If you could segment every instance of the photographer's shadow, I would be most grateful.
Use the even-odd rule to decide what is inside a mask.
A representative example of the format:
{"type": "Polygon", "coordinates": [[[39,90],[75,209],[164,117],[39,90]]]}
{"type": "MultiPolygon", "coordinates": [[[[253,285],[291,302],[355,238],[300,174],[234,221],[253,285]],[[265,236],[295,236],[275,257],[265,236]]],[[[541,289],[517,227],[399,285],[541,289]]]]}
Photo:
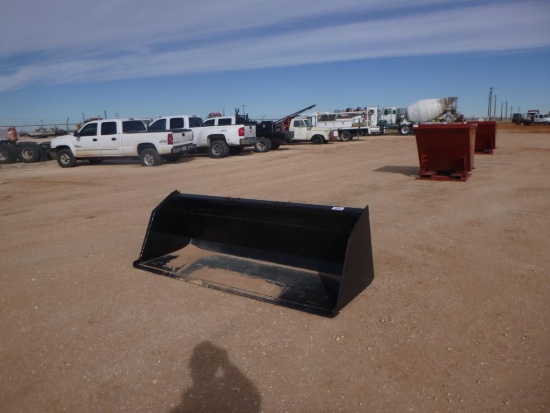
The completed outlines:
{"type": "Polygon", "coordinates": [[[174,408],[170,413],[205,412],[261,412],[261,397],[259,392],[250,380],[229,360],[227,351],[214,345],[207,340],[197,345],[190,360],[189,365],[193,382],[192,386],[183,393],[180,405],[174,408]]]}

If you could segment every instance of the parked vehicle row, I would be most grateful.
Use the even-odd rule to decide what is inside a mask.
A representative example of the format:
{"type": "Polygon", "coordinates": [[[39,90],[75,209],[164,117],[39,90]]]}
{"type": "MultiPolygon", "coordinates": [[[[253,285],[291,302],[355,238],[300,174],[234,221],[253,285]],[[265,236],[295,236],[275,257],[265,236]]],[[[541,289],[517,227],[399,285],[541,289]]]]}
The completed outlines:
{"type": "Polygon", "coordinates": [[[524,126],[531,125],[550,125],[550,113],[546,114],[541,114],[539,110],[529,110],[526,114],[516,113],[512,114],[511,122],[520,125],[524,126]]]}
{"type": "Polygon", "coordinates": [[[155,120],[149,125],[149,131],[170,131],[176,134],[180,134],[179,129],[186,129],[191,131],[192,140],[195,148],[201,150],[208,150],[212,158],[222,158],[231,154],[235,154],[241,152],[246,147],[254,146],[256,142],[256,129],[251,125],[237,125],[233,124],[208,126],[204,126],[201,118],[193,116],[181,115],[180,116],[162,117],[155,120]]]}
{"type": "Polygon", "coordinates": [[[182,128],[176,133],[168,131],[152,132],[148,130],[143,120],[129,119],[105,119],[86,123],[79,131],[75,131],[73,135],[67,135],[54,138],[51,142],[51,151],[55,153],[58,164],[63,168],[75,166],[78,160],[87,160],[93,163],[98,163],[105,159],[125,157],[139,158],[143,166],[156,166],[160,164],[162,159],[169,161],[175,161],[195,147],[191,130],[182,128]]]}
{"type": "Polygon", "coordinates": [[[76,166],[78,160],[86,160],[92,163],[98,163],[104,160],[121,157],[139,159],[143,166],[157,166],[164,160],[172,162],[193,151],[205,151],[213,158],[222,158],[242,152],[246,147],[252,147],[259,152],[265,152],[271,149],[277,149],[282,142],[308,141],[315,143],[327,142],[331,137],[331,130],[324,128],[315,128],[304,122],[291,123],[297,112],[278,121],[253,122],[237,113],[232,117],[216,117],[203,122],[202,118],[196,116],[180,115],[157,118],[148,124],[142,119],[91,119],[71,134],[56,137],[39,145],[34,143],[18,143],[15,128],[10,129],[10,140],[6,129],[5,138],[0,145],[0,163],[11,163],[19,159],[25,162],[35,162],[39,160],[40,150],[56,159],[59,165],[64,168],[76,166]]]}
{"type": "Polygon", "coordinates": [[[0,163],[14,162],[18,158],[25,162],[37,162],[40,158],[40,152],[49,152],[63,168],[75,166],[78,160],[87,160],[93,163],[98,163],[105,159],[125,157],[139,159],[143,166],[157,166],[164,160],[170,162],[194,151],[208,152],[211,158],[221,158],[239,153],[249,146],[259,153],[277,149],[282,143],[309,142],[316,144],[327,143],[331,140],[351,141],[355,136],[381,134],[395,125],[400,134],[409,134],[412,124],[440,119],[444,116],[450,121],[456,118],[456,97],[441,99],[425,99],[408,106],[402,119],[393,119],[399,111],[387,107],[381,112],[376,108],[303,114],[317,105],[313,105],[275,121],[253,121],[236,110],[234,116],[222,116],[218,113],[204,121],[199,116],[181,115],[160,117],[149,122],[139,119],[90,119],[73,134],[55,137],[42,148],[36,144],[22,144],[8,140],[0,145],[0,163]]]}

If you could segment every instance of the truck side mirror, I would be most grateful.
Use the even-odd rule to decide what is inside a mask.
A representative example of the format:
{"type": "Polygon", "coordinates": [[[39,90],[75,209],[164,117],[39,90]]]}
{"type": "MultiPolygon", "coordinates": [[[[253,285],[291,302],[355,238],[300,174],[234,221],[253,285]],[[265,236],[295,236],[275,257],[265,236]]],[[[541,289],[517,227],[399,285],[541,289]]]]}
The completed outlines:
{"type": "Polygon", "coordinates": [[[73,134],[74,137],[79,138],[80,136],[79,131],[77,130],[75,130],[73,134]]]}

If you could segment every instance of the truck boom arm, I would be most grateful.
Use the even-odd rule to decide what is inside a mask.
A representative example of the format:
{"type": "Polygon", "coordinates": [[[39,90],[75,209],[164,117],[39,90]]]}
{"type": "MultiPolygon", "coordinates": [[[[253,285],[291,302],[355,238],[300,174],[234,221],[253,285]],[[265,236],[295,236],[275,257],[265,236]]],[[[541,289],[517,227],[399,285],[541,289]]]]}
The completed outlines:
{"type": "Polygon", "coordinates": [[[289,126],[291,121],[297,116],[304,112],[309,110],[315,107],[317,105],[315,104],[312,105],[307,107],[291,114],[286,116],[286,117],[274,121],[274,124],[282,126],[282,130],[287,131],[288,131],[289,126]]]}

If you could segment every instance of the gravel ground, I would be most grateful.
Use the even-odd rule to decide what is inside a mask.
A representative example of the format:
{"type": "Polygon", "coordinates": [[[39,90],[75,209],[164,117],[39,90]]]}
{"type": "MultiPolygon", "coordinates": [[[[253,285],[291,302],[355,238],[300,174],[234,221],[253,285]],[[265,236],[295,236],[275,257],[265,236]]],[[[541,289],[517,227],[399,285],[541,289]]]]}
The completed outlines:
{"type": "Polygon", "coordinates": [[[217,161],[200,155],[155,168],[142,168],[137,161],[107,161],[97,166],[83,162],[73,169],[62,169],[55,162],[3,165],[0,170],[0,410],[4,412],[116,412],[406,412],[550,412],[550,281],[550,127],[499,126],[495,154],[475,156],[475,169],[468,182],[440,182],[417,180],[418,158],[414,137],[370,136],[346,143],[288,145],[265,154],[248,152],[217,161]],[[334,319],[321,317],[174,280],[131,267],[138,257],[151,211],[173,190],[189,193],[363,208],[369,205],[375,270],[374,281],[334,319]]]}

